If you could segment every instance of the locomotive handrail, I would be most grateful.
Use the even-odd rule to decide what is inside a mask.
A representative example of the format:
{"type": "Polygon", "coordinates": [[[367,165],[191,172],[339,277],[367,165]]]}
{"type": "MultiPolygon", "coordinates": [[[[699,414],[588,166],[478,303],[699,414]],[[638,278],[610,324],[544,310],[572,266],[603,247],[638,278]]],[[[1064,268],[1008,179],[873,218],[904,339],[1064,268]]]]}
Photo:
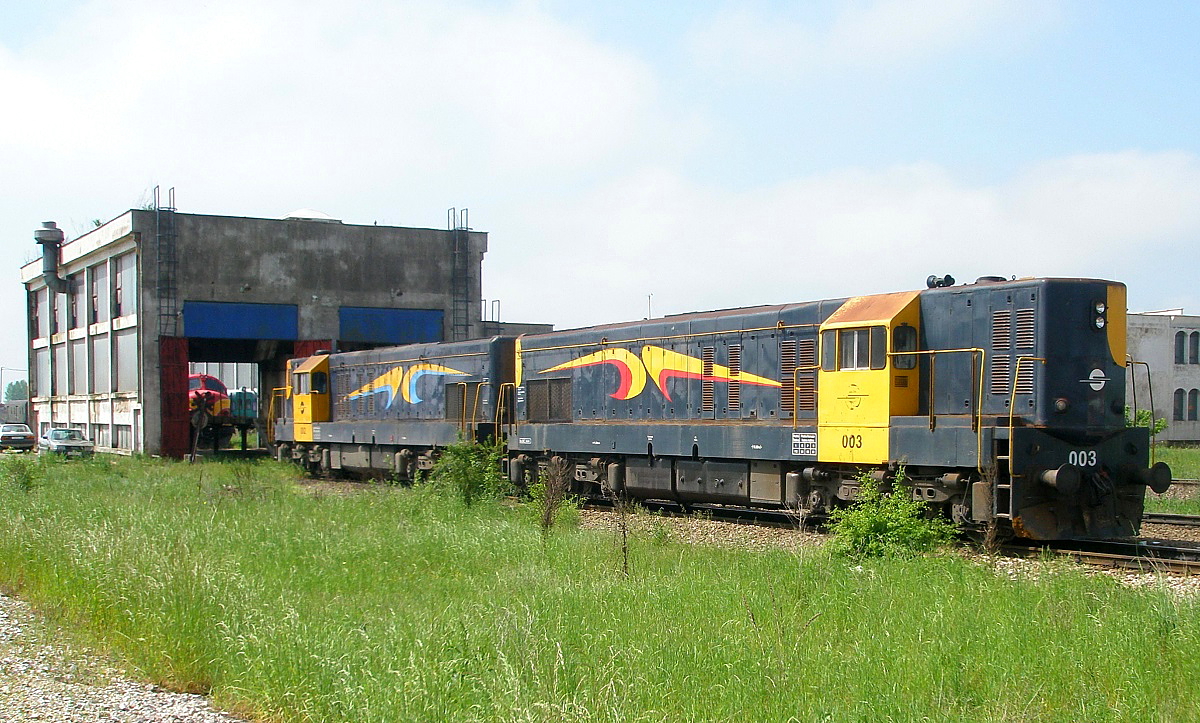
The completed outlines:
{"type": "MultiPolygon", "coordinates": [[[[1018,356],[1016,360],[1010,397],[1008,426],[1009,454],[1011,458],[1012,452],[1012,444],[1013,432],[1015,425],[1015,399],[1017,392],[1016,388],[1020,377],[1021,364],[1026,361],[1046,363],[1047,359],[1042,357],[1018,356]]],[[[1012,467],[1010,459],[1009,468],[1011,472],[1012,467]]]]}
{"type": "Polygon", "coordinates": [[[474,403],[472,407],[472,411],[470,419],[470,424],[473,429],[479,411],[480,401],[483,389],[486,386],[490,388],[490,383],[482,383],[476,384],[476,394],[474,403]]]}
{"type": "Polygon", "coordinates": [[[467,412],[468,387],[467,382],[456,382],[454,385],[458,387],[462,387],[460,416],[459,421],[459,431],[465,435],[468,428],[467,412]]]}
{"type": "MultiPolygon", "coordinates": [[[[982,472],[982,417],[984,378],[986,367],[986,349],[976,347],[971,348],[907,351],[900,352],[894,351],[887,352],[887,357],[914,355],[930,355],[928,408],[929,412],[929,427],[932,431],[936,426],[935,387],[935,359],[938,354],[959,353],[970,353],[978,356],[978,374],[975,383],[976,390],[974,407],[971,417],[972,431],[976,431],[977,445],[977,469],[982,472]]],[[[971,358],[974,365],[976,356],[971,358]]]]}
{"type": "Polygon", "coordinates": [[[1138,410],[1136,386],[1136,380],[1132,366],[1139,365],[1146,367],[1148,391],[1150,398],[1150,418],[1151,456],[1151,466],[1156,462],[1156,434],[1155,427],[1152,376],[1150,366],[1147,362],[1134,360],[1131,355],[1127,355],[1126,359],[1129,366],[1132,385],[1133,407],[1130,418],[1131,422],[1136,420],[1138,410]]]}
{"type": "MultiPolygon", "coordinates": [[[[268,408],[267,428],[266,429],[268,440],[274,443],[275,419],[275,402],[277,398],[290,396],[290,385],[285,387],[273,388],[269,399],[268,408]]],[[[280,405],[284,410],[288,411],[287,405],[280,405]]]]}
{"type": "MultiPolygon", "coordinates": [[[[507,412],[507,401],[504,392],[506,387],[510,387],[515,390],[517,384],[510,382],[505,382],[500,384],[498,391],[496,410],[494,418],[494,423],[498,432],[500,428],[504,425],[504,413],[507,412]]],[[[515,418],[510,425],[516,423],[515,418]]]]}

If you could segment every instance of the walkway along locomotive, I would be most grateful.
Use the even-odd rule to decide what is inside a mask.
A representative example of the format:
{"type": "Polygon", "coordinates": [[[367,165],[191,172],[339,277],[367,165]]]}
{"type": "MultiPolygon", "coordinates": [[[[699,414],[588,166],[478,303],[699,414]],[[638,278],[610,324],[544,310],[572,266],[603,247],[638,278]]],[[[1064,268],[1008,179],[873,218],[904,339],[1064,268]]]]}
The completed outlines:
{"type": "Polygon", "coordinates": [[[1037,539],[1135,535],[1140,525],[1146,487],[1163,492],[1172,480],[1166,464],[1150,464],[1149,430],[1124,427],[1126,360],[1125,287],[1120,283],[1083,279],[984,279],[969,285],[939,285],[934,278],[926,290],[710,312],[524,336],[331,354],[293,360],[283,415],[274,427],[278,454],[323,470],[394,473],[404,480],[432,464],[437,449],[461,438],[503,438],[511,480],[525,482],[555,456],[572,464],[577,493],[611,489],[635,498],[768,507],[792,506],[816,512],[855,499],[863,472],[886,484],[902,466],[914,494],[968,529],[996,520],[1017,535],[1037,539]]]}

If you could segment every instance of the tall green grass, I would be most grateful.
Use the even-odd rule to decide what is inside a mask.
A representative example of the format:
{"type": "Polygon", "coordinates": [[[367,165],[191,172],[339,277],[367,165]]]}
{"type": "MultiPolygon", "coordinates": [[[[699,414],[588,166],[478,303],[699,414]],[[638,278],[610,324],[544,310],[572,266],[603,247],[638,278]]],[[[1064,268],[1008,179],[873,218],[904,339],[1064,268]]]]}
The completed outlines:
{"type": "Polygon", "coordinates": [[[851,562],[818,550],[797,554],[686,546],[653,535],[630,538],[630,576],[622,575],[619,543],[611,533],[560,527],[544,538],[536,515],[516,505],[477,499],[470,505],[434,489],[367,486],[357,495],[314,495],[298,491],[290,468],[273,464],[183,464],[102,458],[87,464],[38,464],[32,485],[0,480],[0,583],[108,649],[146,679],[175,688],[210,692],[221,705],[275,719],[330,721],[463,720],[1040,720],[1188,720],[1200,715],[1200,609],[1158,589],[1137,591],[1065,568],[1034,580],[1011,580],[955,556],[851,562]]]}
{"type": "Polygon", "coordinates": [[[1188,479],[1193,480],[1200,479],[1200,447],[1169,447],[1160,445],[1155,448],[1155,460],[1165,462],[1172,467],[1173,477],[1177,479],[1188,479]]]}
{"type": "MultiPolygon", "coordinates": [[[[1193,486],[1178,485],[1168,491],[1165,496],[1159,496],[1147,491],[1145,509],[1150,512],[1200,515],[1200,489],[1193,486]]],[[[1155,450],[1156,459],[1171,466],[1173,479],[1200,479],[1200,447],[1172,447],[1158,446],[1155,450]]]]}

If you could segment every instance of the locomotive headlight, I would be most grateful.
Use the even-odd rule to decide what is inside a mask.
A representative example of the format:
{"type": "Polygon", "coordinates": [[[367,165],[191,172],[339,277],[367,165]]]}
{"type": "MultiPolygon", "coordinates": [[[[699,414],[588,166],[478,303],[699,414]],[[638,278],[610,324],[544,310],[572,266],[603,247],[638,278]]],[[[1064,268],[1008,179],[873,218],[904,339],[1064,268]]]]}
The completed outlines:
{"type": "Polygon", "coordinates": [[[1097,301],[1094,306],[1095,311],[1098,315],[1102,315],[1107,311],[1107,306],[1105,302],[1101,301],[1097,301]]]}
{"type": "Polygon", "coordinates": [[[1054,407],[1057,413],[1063,413],[1067,411],[1070,405],[1068,399],[1061,397],[1054,400],[1054,407]]]}
{"type": "Polygon", "coordinates": [[[1102,316],[1097,316],[1094,321],[1095,327],[1098,329],[1103,329],[1106,325],[1106,319],[1102,316]]]}

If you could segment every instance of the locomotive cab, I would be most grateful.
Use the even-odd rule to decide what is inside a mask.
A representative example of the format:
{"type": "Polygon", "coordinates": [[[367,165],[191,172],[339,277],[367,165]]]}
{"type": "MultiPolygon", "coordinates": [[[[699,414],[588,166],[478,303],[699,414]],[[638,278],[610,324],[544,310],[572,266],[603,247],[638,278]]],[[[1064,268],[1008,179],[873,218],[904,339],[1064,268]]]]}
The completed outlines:
{"type": "Polygon", "coordinates": [[[839,308],[820,327],[821,366],[818,373],[819,411],[818,457],[822,462],[877,465],[892,459],[889,433],[892,416],[916,414],[918,405],[917,348],[919,313],[917,291],[853,298],[839,308]]]}
{"type": "Polygon", "coordinates": [[[291,393],[293,411],[294,439],[299,442],[310,442],[314,440],[313,424],[330,421],[329,359],[328,355],[321,354],[303,360],[296,366],[291,375],[292,388],[291,393]]]}

